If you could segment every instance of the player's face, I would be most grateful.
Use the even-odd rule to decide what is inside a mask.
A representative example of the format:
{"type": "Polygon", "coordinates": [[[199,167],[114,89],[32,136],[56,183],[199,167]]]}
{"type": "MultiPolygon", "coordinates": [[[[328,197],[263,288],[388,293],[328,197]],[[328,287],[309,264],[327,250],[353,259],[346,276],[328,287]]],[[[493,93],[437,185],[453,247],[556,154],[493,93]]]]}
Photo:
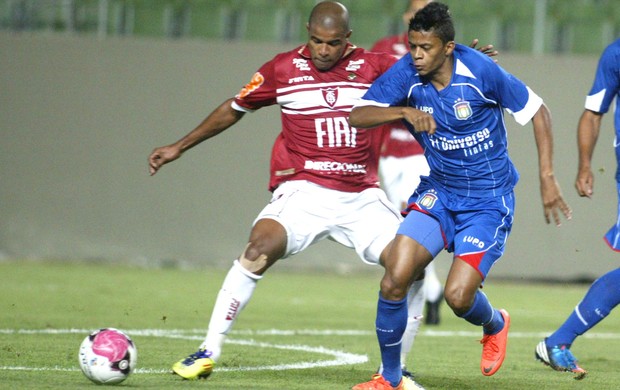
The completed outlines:
{"type": "Polygon", "coordinates": [[[450,56],[454,48],[454,42],[449,42],[444,44],[438,36],[431,32],[423,31],[409,31],[409,43],[411,56],[413,60],[414,65],[420,76],[426,76],[431,77],[442,69],[447,63],[446,61],[450,56]]]}
{"type": "Polygon", "coordinates": [[[311,54],[311,60],[316,67],[322,71],[326,71],[332,68],[343,55],[346,49],[348,41],[351,31],[345,32],[340,29],[331,29],[313,25],[307,27],[309,36],[308,47],[311,54]]]}

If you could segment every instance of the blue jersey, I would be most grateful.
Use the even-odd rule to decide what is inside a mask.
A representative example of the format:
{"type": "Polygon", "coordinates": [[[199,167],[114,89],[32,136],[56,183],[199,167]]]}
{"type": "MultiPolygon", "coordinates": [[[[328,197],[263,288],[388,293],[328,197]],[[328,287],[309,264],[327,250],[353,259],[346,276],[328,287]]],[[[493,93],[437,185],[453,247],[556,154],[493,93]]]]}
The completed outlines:
{"type": "Polygon", "coordinates": [[[433,183],[459,195],[473,197],[501,196],[512,192],[518,180],[518,173],[508,154],[506,129],[504,121],[504,108],[522,125],[528,123],[541,106],[543,100],[519,80],[498,66],[493,60],[473,49],[457,44],[454,52],[454,64],[451,83],[439,92],[428,80],[418,75],[410,55],[405,56],[373,83],[358,105],[397,106],[410,106],[433,115],[438,127],[434,135],[423,132],[417,134],[408,123],[409,130],[424,148],[424,153],[431,169],[429,179],[433,183]]]}
{"type": "MultiPolygon", "coordinates": [[[[620,38],[607,47],[603,52],[599,61],[593,85],[586,99],[585,108],[592,111],[603,114],[607,113],[613,100],[620,95],[620,38]]],[[[614,117],[615,127],[615,140],[614,144],[617,160],[620,164],[620,99],[616,99],[616,104],[614,117]]],[[[620,169],[616,170],[616,181],[620,184],[620,169]]]]}

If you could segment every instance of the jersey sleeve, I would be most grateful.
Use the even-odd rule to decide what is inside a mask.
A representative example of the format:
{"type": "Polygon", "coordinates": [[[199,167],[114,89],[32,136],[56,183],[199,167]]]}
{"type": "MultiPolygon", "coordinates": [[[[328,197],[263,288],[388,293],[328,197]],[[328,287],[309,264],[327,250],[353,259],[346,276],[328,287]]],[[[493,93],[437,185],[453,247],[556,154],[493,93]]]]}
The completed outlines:
{"type": "Polygon", "coordinates": [[[276,78],[277,76],[276,71],[277,57],[258,68],[260,69],[253,75],[251,79],[239,92],[235,97],[232,107],[238,111],[247,112],[252,112],[263,107],[276,104],[277,100],[276,89],[276,78]]]}
{"type": "Polygon", "coordinates": [[[378,78],[374,81],[369,89],[364,95],[356,104],[356,106],[366,106],[371,105],[384,107],[393,106],[400,106],[405,105],[407,97],[407,93],[409,74],[406,70],[405,66],[409,60],[409,56],[405,56],[397,62],[378,78]]]}
{"type": "Polygon", "coordinates": [[[519,79],[495,64],[495,71],[491,72],[493,79],[492,85],[494,90],[492,94],[500,104],[504,108],[514,117],[515,121],[521,125],[525,125],[532,119],[543,103],[543,99],[527,86],[519,79]]]}
{"type": "Polygon", "coordinates": [[[620,89],[620,73],[619,69],[620,59],[620,50],[609,46],[602,54],[598,64],[593,85],[585,101],[585,108],[598,113],[607,113],[614,98],[620,89]]]}

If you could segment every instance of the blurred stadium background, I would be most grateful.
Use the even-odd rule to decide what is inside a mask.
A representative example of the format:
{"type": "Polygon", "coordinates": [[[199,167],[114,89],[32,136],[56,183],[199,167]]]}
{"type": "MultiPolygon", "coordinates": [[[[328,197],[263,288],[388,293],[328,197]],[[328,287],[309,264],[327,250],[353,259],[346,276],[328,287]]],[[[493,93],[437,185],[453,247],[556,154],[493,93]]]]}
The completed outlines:
{"type": "MultiPolygon", "coordinates": [[[[305,22],[315,0],[0,0],[0,259],[48,259],[126,262],[148,266],[227,266],[244,246],[254,217],[268,200],[267,179],[270,146],[280,127],[277,108],[263,109],[149,178],[145,159],[154,147],[176,141],[222,101],[235,94],[264,61],[305,41],[305,22]]],[[[522,175],[517,191],[516,223],[504,258],[493,270],[491,277],[525,280],[589,280],[618,265],[614,254],[603,243],[602,236],[613,222],[616,211],[612,118],[606,115],[594,163],[598,174],[593,200],[578,199],[572,186],[576,171],[576,128],[601,50],[620,34],[620,7],[617,0],[446,0],[454,13],[459,41],[466,43],[477,37],[483,44],[492,43],[500,50],[499,64],[516,75],[544,98],[554,117],[556,174],[574,211],[574,219],[557,229],[544,223],[538,185],[536,153],[530,125],[522,128],[508,118],[512,155],[522,175]]],[[[379,38],[399,31],[405,0],[341,0],[351,10],[353,42],[366,47],[379,38]]],[[[283,268],[379,272],[362,264],[351,250],[326,242],[280,264],[283,268]]],[[[447,270],[448,256],[438,258],[439,272],[447,270]]]]}
{"type": "MultiPolygon", "coordinates": [[[[190,38],[258,41],[267,42],[299,42],[305,39],[305,23],[310,9],[316,4],[317,0],[1,0],[0,27],[13,31],[59,31],[83,34],[96,34],[100,37],[117,36],[147,36],[171,39],[185,39],[190,38]]],[[[493,42],[500,50],[539,53],[598,53],[620,33],[620,7],[616,0],[447,0],[456,21],[459,40],[473,33],[484,41],[493,42]]],[[[368,45],[383,36],[401,31],[402,25],[401,15],[405,2],[401,0],[341,0],[351,11],[357,41],[368,45]]]]}

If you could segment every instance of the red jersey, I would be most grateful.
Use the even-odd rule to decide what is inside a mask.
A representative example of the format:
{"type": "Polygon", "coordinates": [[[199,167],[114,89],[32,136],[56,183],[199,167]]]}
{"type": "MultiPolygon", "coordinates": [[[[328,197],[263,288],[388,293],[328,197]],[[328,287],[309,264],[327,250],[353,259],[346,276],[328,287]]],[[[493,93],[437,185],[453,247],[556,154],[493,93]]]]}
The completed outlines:
{"type": "Polygon", "coordinates": [[[359,192],[367,188],[378,187],[378,167],[380,140],[385,130],[356,129],[348,124],[348,116],[357,99],[361,98],[374,80],[382,74],[397,60],[393,57],[369,52],[349,44],[345,55],[328,71],[319,71],[311,61],[309,49],[304,45],[291,51],[279,54],[259,68],[250,81],[235,98],[232,108],[248,112],[274,104],[280,105],[282,128],[272,147],[269,190],[273,191],[281,183],[292,180],[307,180],[325,187],[346,192],[359,192]]]}
{"type": "Polygon", "coordinates": [[[386,53],[390,54],[394,56],[398,59],[409,53],[408,39],[408,35],[406,32],[405,34],[389,36],[381,39],[375,43],[371,50],[371,51],[375,52],[386,53]]]}
{"type": "MultiPolygon", "coordinates": [[[[397,157],[407,157],[413,155],[423,154],[423,149],[411,134],[404,124],[399,121],[384,125],[387,129],[381,151],[381,156],[384,157],[392,156],[397,157]]],[[[408,38],[407,32],[405,34],[386,37],[376,42],[370,51],[390,54],[399,59],[409,53],[408,38]]]]}

